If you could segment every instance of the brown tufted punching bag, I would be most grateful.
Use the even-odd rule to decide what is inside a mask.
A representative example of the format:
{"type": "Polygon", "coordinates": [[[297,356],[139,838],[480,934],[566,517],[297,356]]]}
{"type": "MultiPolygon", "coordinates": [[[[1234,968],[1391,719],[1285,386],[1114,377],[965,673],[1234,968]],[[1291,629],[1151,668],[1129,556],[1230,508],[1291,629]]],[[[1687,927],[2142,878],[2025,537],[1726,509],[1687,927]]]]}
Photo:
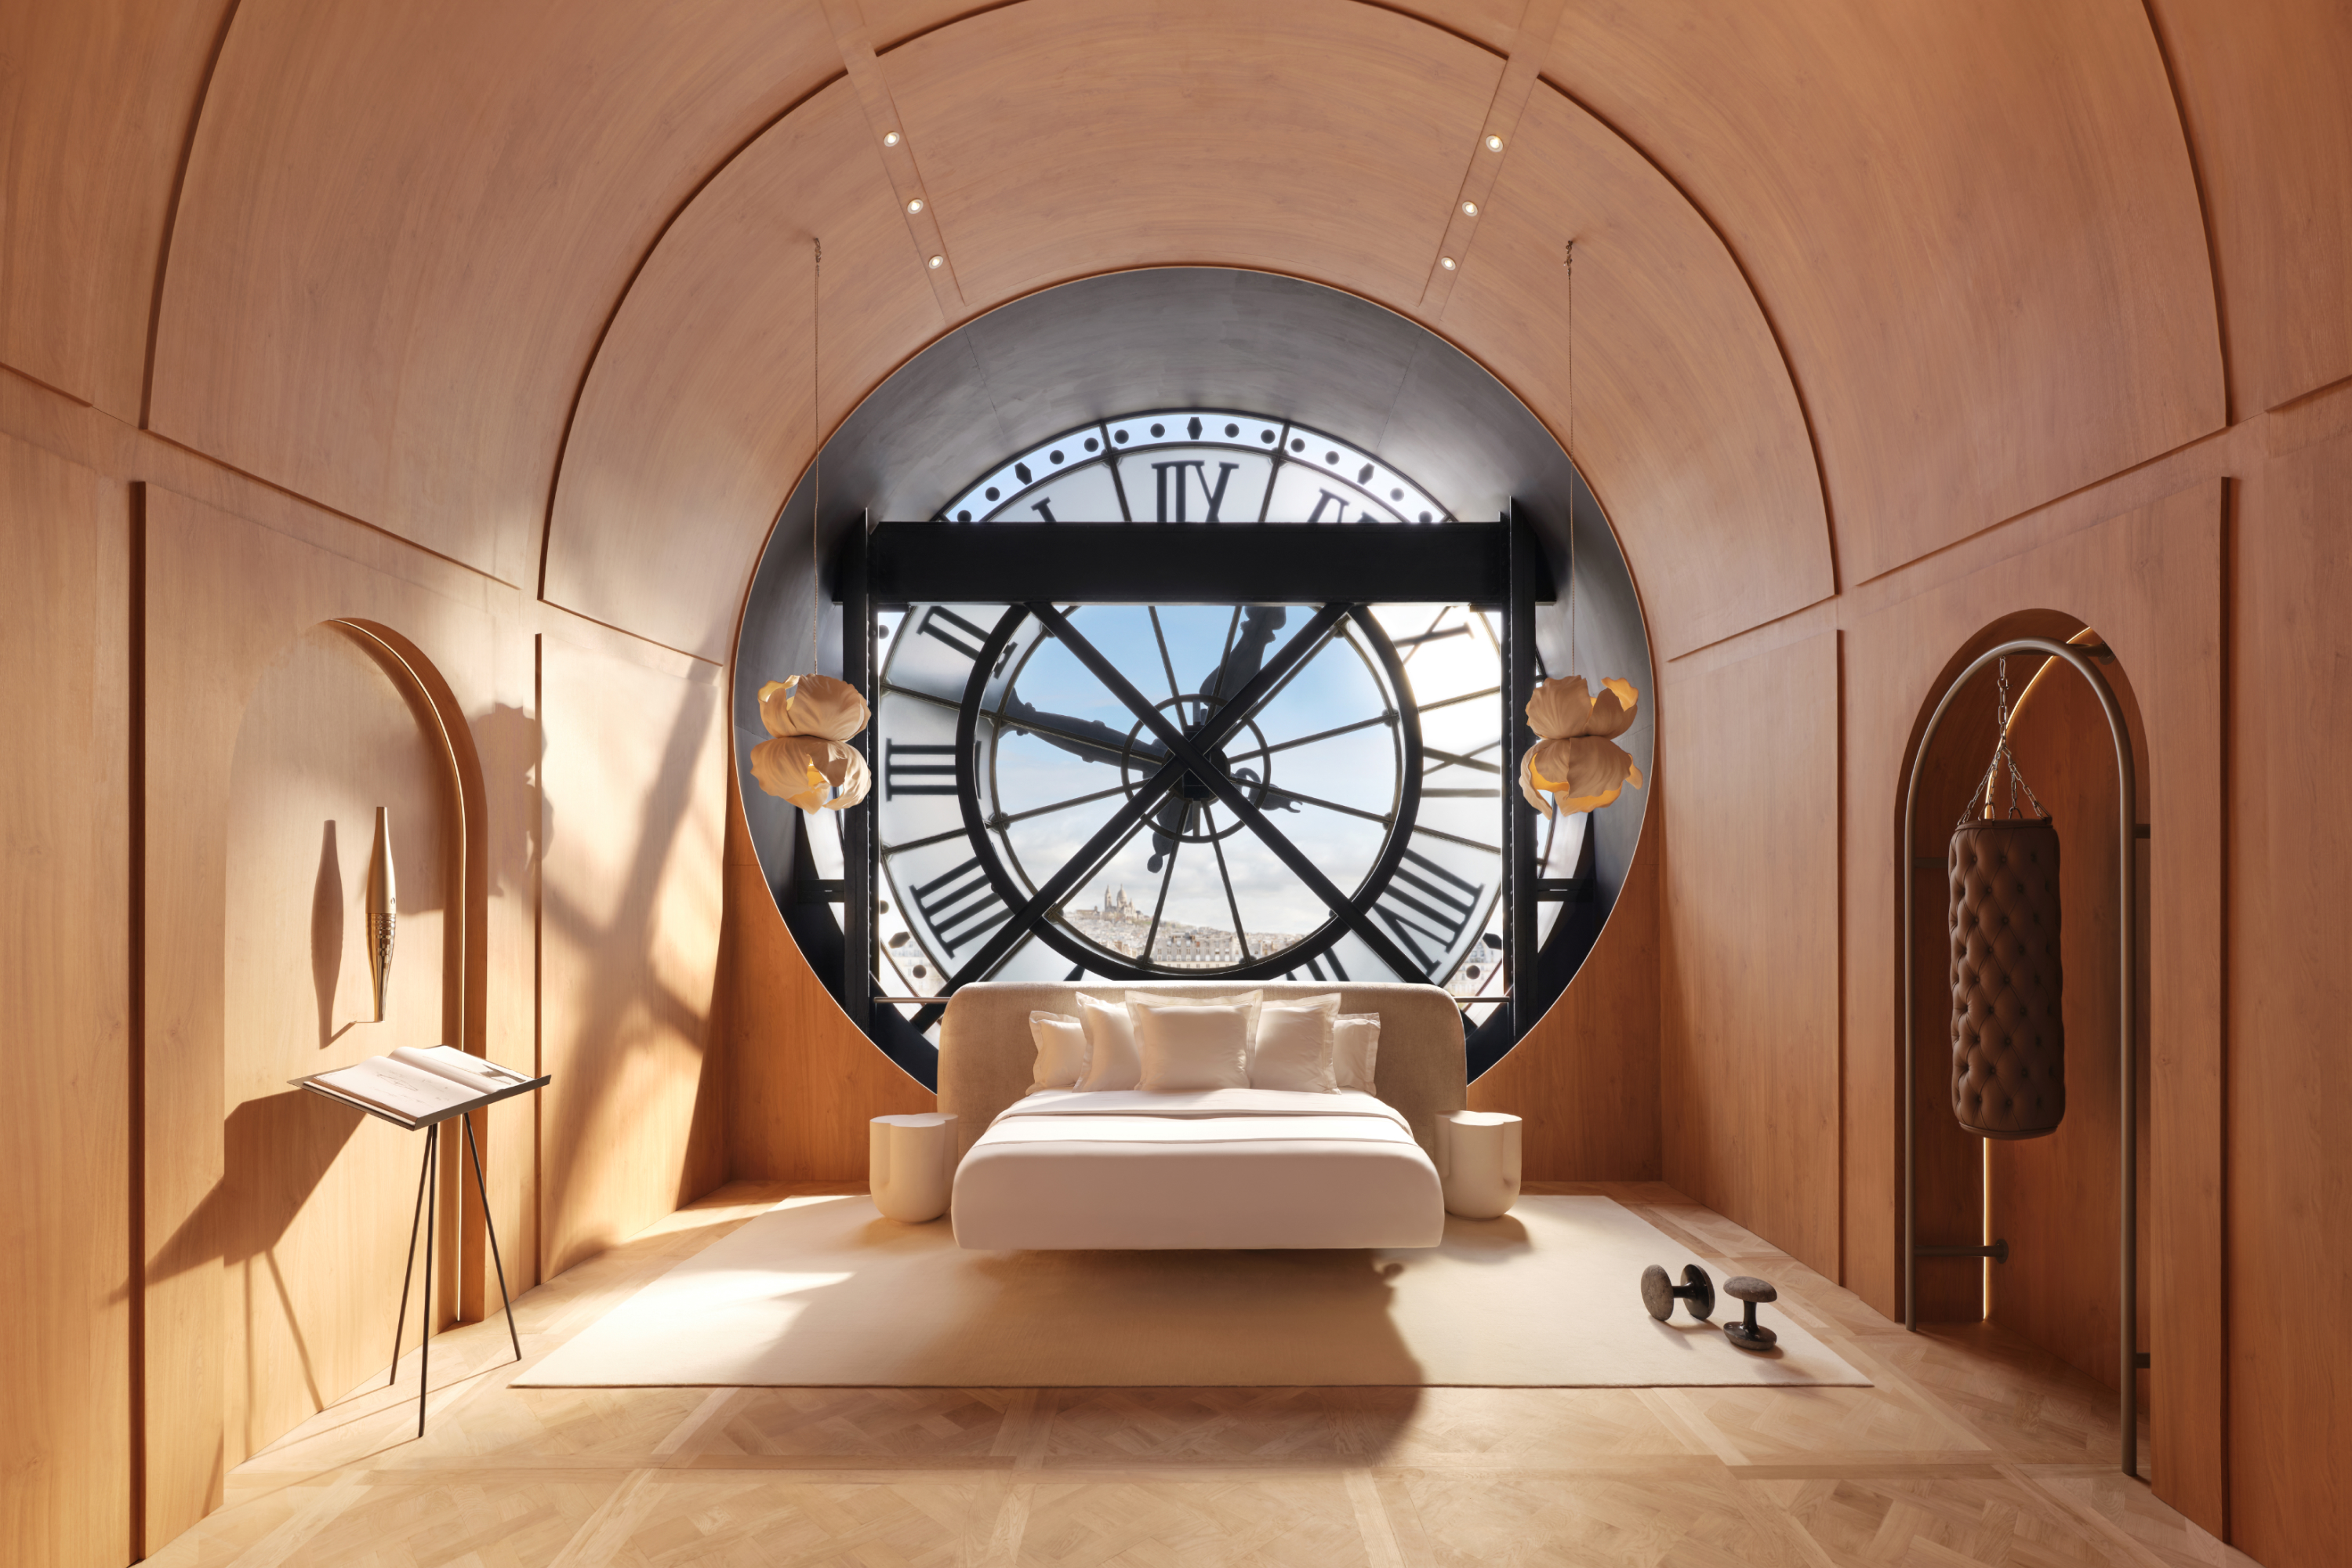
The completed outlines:
{"type": "Polygon", "coordinates": [[[1949,847],[1952,1016],[1952,1106],[1962,1128],[1987,1138],[2025,1139],[2056,1131],[2065,1108],[2058,839],[2053,822],[2045,817],[1964,821],[1953,833],[1949,847]]]}
{"type": "Polygon", "coordinates": [[[1992,765],[1952,835],[1948,849],[1952,1002],[1952,1107],[1962,1128],[1986,1138],[2021,1139],[2048,1135],[2057,1130],[2065,1110],[2059,843],[2055,828],[2022,780],[2008,745],[2010,714],[2005,658],[2000,679],[2000,743],[1992,765]],[[1978,816],[1979,802],[1989,806],[2004,764],[2012,783],[2010,817],[1978,816]],[[2034,816],[2018,815],[2019,789],[2034,808],[2034,816]]]}

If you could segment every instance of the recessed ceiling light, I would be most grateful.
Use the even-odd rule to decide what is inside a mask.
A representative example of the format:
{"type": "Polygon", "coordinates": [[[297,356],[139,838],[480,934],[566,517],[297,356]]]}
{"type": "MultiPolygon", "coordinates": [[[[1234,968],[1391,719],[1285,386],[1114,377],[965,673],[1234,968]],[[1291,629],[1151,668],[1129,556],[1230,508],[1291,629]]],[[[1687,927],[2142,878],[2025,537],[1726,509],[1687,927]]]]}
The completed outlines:
{"type": "Polygon", "coordinates": [[[933,269],[937,269],[942,267],[944,262],[944,256],[933,255],[929,259],[929,267],[933,269]]]}
{"type": "Polygon", "coordinates": [[[1465,215],[1475,216],[1478,209],[1475,202],[1466,201],[1462,204],[1462,210],[1465,215]]]}
{"type": "Polygon", "coordinates": [[[1489,134],[1485,139],[1485,145],[1489,152],[1499,152],[1503,145],[1503,139],[1497,134],[1489,134]]]}
{"type": "Polygon", "coordinates": [[[1456,269],[1456,262],[1452,257],[1441,258],[1441,267],[1449,271],[1456,269]]]}
{"type": "MultiPolygon", "coordinates": [[[[886,147],[895,147],[898,145],[902,139],[899,132],[894,131],[886,134],[883,140],[886,147]]],[[[1490,142],[1499,145],[1497,139],[1490,138],[1490,142]]]]}
{"type": "Polygon", "coordinates": [[[924,205],[923,199],[919,196],[911,199],[907,203],[907,211],[910,214],[916,214],[923,210],[924,205]]]}

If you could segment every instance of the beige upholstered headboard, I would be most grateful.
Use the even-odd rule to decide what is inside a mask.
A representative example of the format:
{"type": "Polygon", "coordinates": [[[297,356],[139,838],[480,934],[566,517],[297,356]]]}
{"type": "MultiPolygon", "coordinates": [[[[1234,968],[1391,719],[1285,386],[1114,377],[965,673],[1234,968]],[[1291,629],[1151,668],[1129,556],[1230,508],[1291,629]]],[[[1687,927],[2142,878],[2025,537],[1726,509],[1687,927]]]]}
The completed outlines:
{"type": "MultiPolygon", "coordinates": [[[[1423,1151],[1437,1159],[1437,1119],[1465,1105],[1465,1058],[1460,1013],[1447,992],[1428,984],[1339,984],[1290,982],[1153,982],[1130,988],[1173,995],[1211,996],[1258,989],[1269,999],[1340,992],[1342,1014],[1378,1014],[1382,1021],[1375,1068],[1380,1098],[1404,1114],[1423,1151]]],[[[1076,1016],[1077,994],[1119,997],[1131,987],[1110,984],[980,983],[965,986],[949,1000],[940,1026],[939,1110],[957,1115],[961,1152],[969,1149],[1000,1112],[1027,1092],[1036,1055],[1027,1022],[1032,1010],[1076,1016]]]]}

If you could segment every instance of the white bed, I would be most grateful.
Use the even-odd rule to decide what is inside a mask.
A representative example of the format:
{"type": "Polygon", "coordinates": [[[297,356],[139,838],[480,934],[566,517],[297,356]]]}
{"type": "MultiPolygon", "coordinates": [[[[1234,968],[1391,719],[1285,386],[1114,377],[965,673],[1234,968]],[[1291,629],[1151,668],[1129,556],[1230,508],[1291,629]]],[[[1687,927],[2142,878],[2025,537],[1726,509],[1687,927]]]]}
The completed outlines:
{"type": "Polygon", "coordinates": [[[1400,1111],[1357,1090],[1326,1094],[1237,1088],[1192,1094],[1055,1090],[1025,1097],[1000,1114],[962,1161],[955,1177],[953,1208],[956,1238],[964,1247],[991,1249],[1066,1248],[1150,1249],[1429,1247],[1442,1240],[1444,1210],[1438,1173],[1400,1111]]]}
{"type": "MultiPolygon", "coordinates": [[[[953,1184],[953,1231],[962,1247],[987,1249],[1314,1248],[1437,1246],[1444,1225],[1437,1119],[1464,1103],[1464,1060],[1459,1015],[1446,994],[1432,986],[1341,986],[1343,1012],[1380,1014],[1379,1095],[1228,1089],[1192,1093],[1025,1091],[1034,1053],[1026,1024],[1029,1011],[1073,1012],[1076,987],[1006,984],[965,987],[950,1003],[941,1042],[940,1109],[957,1113],[963,1153],[953,1184]]],[[[1330,992],[1331,985],[1265,983],[1265,999],[1330,992]]],[[[1183,983],[1142,988],[1183,995],[1234,990],[1234,986],[1183,983]]],[[[1117,994],[1120,987],[1087,986],[1089,994],[1117,994]]]]}

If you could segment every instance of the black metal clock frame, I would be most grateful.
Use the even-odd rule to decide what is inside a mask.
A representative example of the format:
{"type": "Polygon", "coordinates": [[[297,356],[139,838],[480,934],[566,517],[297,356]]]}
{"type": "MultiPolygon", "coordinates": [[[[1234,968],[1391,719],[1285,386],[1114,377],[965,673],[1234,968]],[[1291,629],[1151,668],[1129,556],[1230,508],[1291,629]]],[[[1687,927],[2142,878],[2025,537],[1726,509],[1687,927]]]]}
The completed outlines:
{"type": "MultiPolygon", "coordinates": [[[[950,989],[984,974],[1032,932],[1074,961],[1110,978],[1141,978],[1156,973],[1115,960],[1059,930],[1048,916],[1189,774],[1211,791],[1334,912],[1301,946],[1219,973],[1238,980],[1280,975],[1352,932],[1401,974],[1422,972],[1373,917],[1376,900],[1392,895],[1418,808],[1423,755],[1419,724],[1400,659],[1368,612],[1370,604],[1454,603],[1501,613],[1503,626],[1504,889],[1512,1036],[1521,1035],[1549,999],[1534,997],[1536,901],[1551,890],[1538,884],[1536,817],[1515,789],[1520,758],[1532,738],[1517,719],[1534,688],[1533,607],[1554,597],[1550,577],[1528,521],[1516,511],[1499,523],[1373,524],[944,523],[887,522],[852,531],[835,595],[844,610],[843,678],[870,695],[876,688],[875,612],[926,602],[1008,604],[980,651],[958,711],[956,778],[967,838],[1010,916],[949,980],[950,989]],[[1165,758],[1086,846],[1032,893],[1023,893],[993,846],[978,802],[975,743],[982,698],[994,666],[1025,619],[1037,619],[1150,730],[1165,758]],[[1345,619],[1364,631],[1397,697],[1405,755],[1398,809],[1381,854],[1358,893],[1345,894],[1265,816],[1216,758],[1223,743],[1345,619]],[[1319,604],[1316,616],[1190,735],[1134,689],[1118,668],[1068,624],[1062,604],[1319,604]]],[[[845,812],[843,1007],[872,1037],[877,949],[873,901],[879,876],[874,802],[845,812]]],[[[876,735],[870,724],[857,740],[871,757],[876,735]]],[[[936,1006],[917,1015],[918,1032],[937,1017],[936,1006]]]]}

